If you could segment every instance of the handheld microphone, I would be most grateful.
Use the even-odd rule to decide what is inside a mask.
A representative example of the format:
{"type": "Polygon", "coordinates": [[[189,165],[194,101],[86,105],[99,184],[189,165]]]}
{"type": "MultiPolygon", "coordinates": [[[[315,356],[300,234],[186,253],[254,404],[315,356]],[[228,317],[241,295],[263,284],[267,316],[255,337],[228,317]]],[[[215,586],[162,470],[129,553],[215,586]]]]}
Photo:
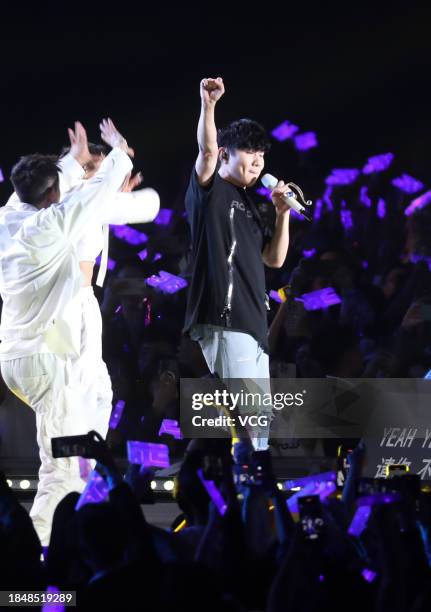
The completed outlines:
{"type": "MultiPolygon", "coordinates": [[[[290,190],[285,194],[283,198],[289,207],[306,219],[306,220],[311,222],[312,220],[305,208],[298,200],[297,195],[294,191],[290,190]]],[[[278,181],[277,178],[270,174],[266,174],[262,177],[261,181],[264,186],[272,191],[277,185],[278,181]]],[[[311,200],[305,201],[302,191],[296,184],[290,182],[286,185],[291,186],[297,190],[299,195],[306,206],[311,206],[312,202],[311,200]]]]}

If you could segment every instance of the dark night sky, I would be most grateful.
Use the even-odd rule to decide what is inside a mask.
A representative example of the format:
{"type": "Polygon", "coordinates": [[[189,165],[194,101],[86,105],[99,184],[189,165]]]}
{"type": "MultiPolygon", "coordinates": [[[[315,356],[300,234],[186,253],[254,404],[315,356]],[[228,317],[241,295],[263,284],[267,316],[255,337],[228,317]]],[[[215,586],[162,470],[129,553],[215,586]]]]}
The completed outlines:
{"type": "MultiPolygon", "coordinates": [[[[66,128],[78,117],[87,127],[91,139],[97,139],[99,118],[110,115],[137,151],[136,168],[142,169],[146,182],[160,190],[163,206],[171,206],[180,197],[196,152],[195,131],[199,109],[199,80],[205,76],[223,76],[227,90],[216,116],[220,125],[241,116],[254,117],[270,129],[287,117],[305,130],[317,131],[320,146],[311,156],[309,168],[301,167],[299,156],[288,144],[275,144],[267,165],[270,172],[300,182],[313,196],[324,175],[333,167],[361,166],[369,155],[389,151],[396,153],[398,167],[428,184],[429,144],[431,138],[429,81],[431,50],[429,28],[431,8],[415,2],[331,3],[317,4],[303,1],[299,8],[288,1],[278,5],[262,1],[258,12],[248,3],[177,4],[155,3],[156,7],[143,4],[136,11],[129,4],[126,12],[109,13],[107,5],[94,6],[92,16],[76,4],[74,14],[65,14],[63,5],[50,13],[33,4],[2,13],[1,30],[0,166],[6,177],[19,155],[31,152],[56,152],[66,141],[66,128]]],[[[0,196],[3,202],[11,190],[6,182],[0,185],[0,196]]]]}

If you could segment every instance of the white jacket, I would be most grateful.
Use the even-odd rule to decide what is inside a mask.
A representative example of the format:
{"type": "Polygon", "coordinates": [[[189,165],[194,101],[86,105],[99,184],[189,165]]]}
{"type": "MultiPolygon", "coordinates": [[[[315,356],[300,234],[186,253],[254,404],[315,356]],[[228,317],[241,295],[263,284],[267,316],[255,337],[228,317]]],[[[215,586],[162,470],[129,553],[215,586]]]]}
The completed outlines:
{"type": "Polygon", "coordinates": [[[11,200],[0,211],[0,292],[3,302],[0,330],[0,360],[12,359],[40,352],[61,351],[61,343],[57,342],[63,331],[62,319],[67,321],[70,314],[77,320],[79,313],[73,313],[73,303],[82,285],[82,278],[76,246],[90,225],[114,208],[115,197],[132,165],[130,159],[124,151],[115,147],[103,161],[98,173],[92,178],[66,194],[60,204],[40,210],[31,205],[11,200]]]}

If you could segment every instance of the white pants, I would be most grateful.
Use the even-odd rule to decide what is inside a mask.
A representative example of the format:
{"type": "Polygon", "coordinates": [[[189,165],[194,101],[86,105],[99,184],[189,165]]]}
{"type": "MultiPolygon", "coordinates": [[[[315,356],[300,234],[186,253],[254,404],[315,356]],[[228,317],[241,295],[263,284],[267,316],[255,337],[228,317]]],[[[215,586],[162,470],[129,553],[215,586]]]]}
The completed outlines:
{"type": "Polygon", "coordinates": [[[112,390],[110,378],[105,364],[102,359],[101,337],[102,329],[100,309],[91,287],[85,287],[80,294],[83,314],[81,332],[81,356],[75,359],[64,359],[52,353],[43,353],[1,362],[2,377],[10,390],[32,408],[36,414],[37,441],[39,446],[41,463],[38,487],[30,515],[43,546],[48,545],[53,514],[58,502],[71,491],[82,491],[86,483],[80,477],[78,457],[52,459],[51,437],[85,434],[94,429],[106,438],[112,406],[112,390]]]}
{"type": "MultiPolygon", "coordinates": [[[[235,387],[236,391],[244,390],[253,393],[270,393],[269,357],[255,339],[247,333],[234,331],[225,328],[209,325],[195,325],[191,331],[191,337],[199,342],[210,372],[217,375],[222,379],[240,379],[236,381],[230,380],[230,387],[235,387]]],[[[255,428],[249,431],[255,450],[264,450],[268,449],[269,423],[267,427],[255,428]]],[[[260,413],[268,417],[269,422],[273,413],[272,408],[263,406],[260,413]]]]}

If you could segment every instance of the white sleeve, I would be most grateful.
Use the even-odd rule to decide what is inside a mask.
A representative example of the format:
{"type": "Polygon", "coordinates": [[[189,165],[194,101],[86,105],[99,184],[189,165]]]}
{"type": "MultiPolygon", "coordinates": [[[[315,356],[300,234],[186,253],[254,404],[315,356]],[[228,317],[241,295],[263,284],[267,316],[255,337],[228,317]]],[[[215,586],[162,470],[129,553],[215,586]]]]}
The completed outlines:
{"type": "Polygon", "coordinates": [[[69,153],[59,160],[57,164],[61,170],[59,174],[60,200],[61,202],[69,190],[77,186],[83,178],[85,174],[85,172],[81,165],[77,162],[75,158],[69,153]]]}
{"type": "Polygon", "coordinates": [[[125,151],[115,147],[103,161],[97,174],[80,186],[70,191],[59,205],[53,205],[37,213],[35,222],[31,223],[25,232],[27,238],[34,243],[38,242],[37,234],[40,233],[40,242],[44,240],[43,236],[47,231],[53,234],[60,234],[69,242],[75,243],[87,230],[89,222],[99,218],[110,199],[114,197],[122,185],[126,176],[134,166],[125,151]]]}
{"type": "Polygon", "coordinates": [[[153,221],[159,212],[160,206],[160,198],[157,192],[151,188],[145,188],[140,190],[126,193],[118,192],[105,208],[102,214],[102,224],[113,224],[144,223],[153,221]]]}

